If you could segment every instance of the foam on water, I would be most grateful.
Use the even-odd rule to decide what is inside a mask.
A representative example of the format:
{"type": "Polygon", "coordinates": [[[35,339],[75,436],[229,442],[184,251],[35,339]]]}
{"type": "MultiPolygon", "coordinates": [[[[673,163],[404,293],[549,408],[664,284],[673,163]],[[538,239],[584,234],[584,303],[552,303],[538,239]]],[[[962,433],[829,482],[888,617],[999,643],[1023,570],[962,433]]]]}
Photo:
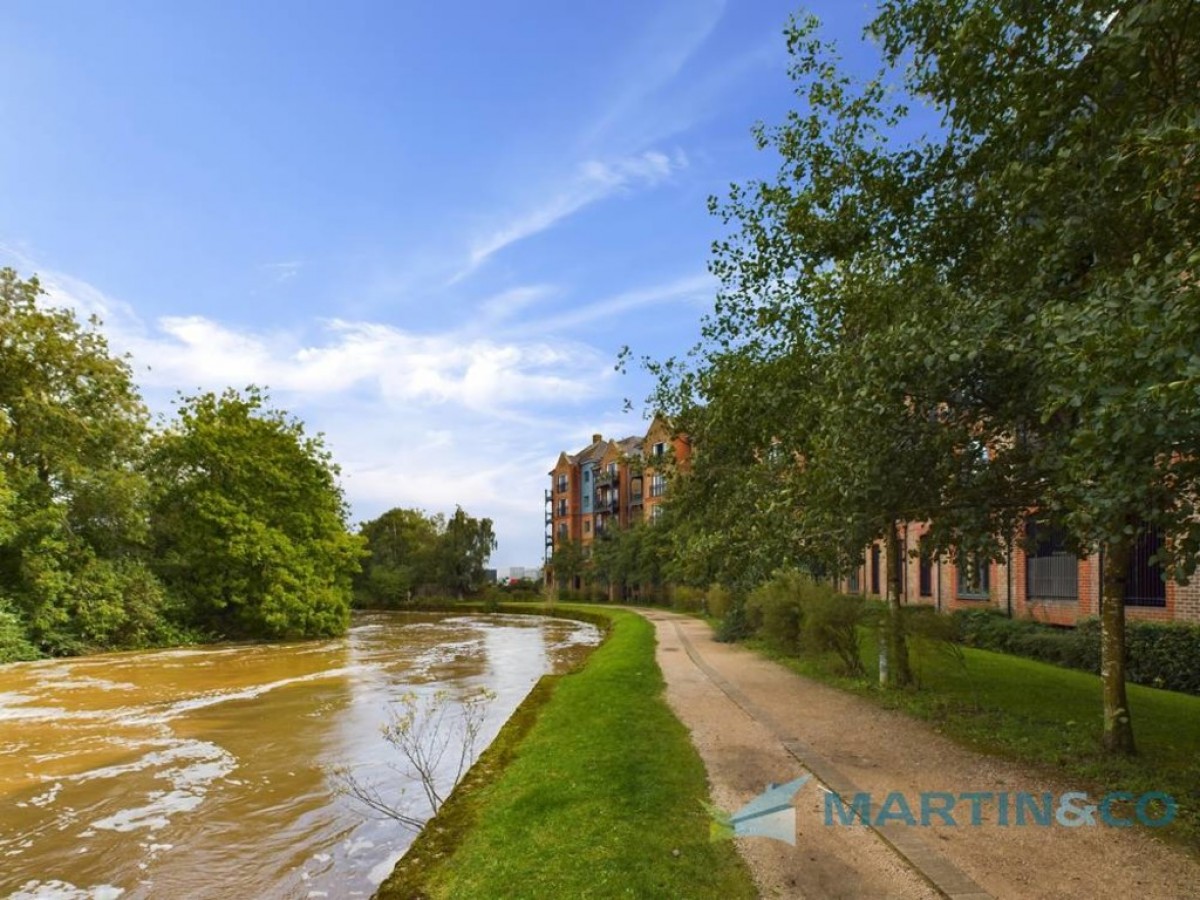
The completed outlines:
{"type": "MultiPolygon", "coordinates": [[[[234,757],[222,748],[209,742],[191,740],[180,742],[166,750],[149,753],[133,763],[106,767],[79,774],[72,780],[89,781],[98,778],[111,778],[148,769],[164,767],[156,777],[169,781],[172,791],[150,791],[145,795],[148,802],[139,806],[126,808],[90,823],[90,828],[128,833],[143,828],[156,831],[168,825],[173,815],[193,810],[202,803],[211,785],[230,774],[238,766],[234,757]]],[[[170,845],[152,845],[165,849],[170,845]]]]}
{"type": "Polygon", "coordinates": [[[80,888],[67,882],[58,880],[32,881],[26,883],[17,891],[9,896],[9,900],[115,900],[125,893],[124,889],[110,885],[98,885],[87,888],[80,888]]]}

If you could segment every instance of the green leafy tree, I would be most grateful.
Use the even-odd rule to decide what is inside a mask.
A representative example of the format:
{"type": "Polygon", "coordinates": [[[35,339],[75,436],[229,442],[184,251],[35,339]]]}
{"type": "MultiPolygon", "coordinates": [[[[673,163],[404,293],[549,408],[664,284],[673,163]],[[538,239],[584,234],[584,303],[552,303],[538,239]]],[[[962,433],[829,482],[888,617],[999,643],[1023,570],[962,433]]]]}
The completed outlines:
{"type": "MultiPolygon", "coordinates": [[[[1182,578],[1194,573],[1200,552],[1198,496],[1200,298],[1194,277],[1200,260],[1200,155],[1200,11],[1187,0],[1069,3],[938,4],[912,1],[887,3],[875,28],[890,59],[911,58],[910,86],[944,110],[946,132],[936,167],[938,205],[920,244],[977,314],[977,340],[1030,373],[1021,397],[1025,409],[997,417],[997,446],[1018,455],[1015,482],[1035,486],[1042,511],[1066,527],[1079,551],[1103,553],[1104,564],[1101,608],[1104,745],[1131,754],[1136,746],[1125,691],[1125,582],[1128,561],[1137,537],[1150,527],[1172,537],[1158,553],[1166,568],[1182,578]]],[[[985,371],[984,384],[999,385],[1012,366],[985,371]]]]}
{"type": "Polygon", "coordinates": [[[576,579],[582,577],[585,571],[586,561],[581,543],[576,540],[562,540],[557,542],[550,561],[555,590],[559,592],[565,589],[572,589],[576,579]]]}
{"type": "Polygon", "coordinates": [[[363,541],[346,531],[344,498],[336,479],[338,471],[321,439],[306,436],[300,422],[267,407],[267,397],[252,386],[244,392],[205,393],[181,400],[176,421],[152,440],[148,465],[155,490],[152,518],[156,572],[182,607],[188,622],[213,634],[234,638],[294,638],[341,634],[348,625],[352,578],[359,569],[363,541]]]}
{"type": "Polygon", "coordinates": [[[435,551],[439,586],[455,594],[460,598],[465,594],[473,592],[482,586],[485,566],[497,544],[491,518],[478,519],[469,515],[460,507],[456,507],[455,513],[447,519],[438,516],[439,533],[435,551]]]}
{"type": "Polygon", "coordinates": [[[609,600],[616,601],[634,593],[644,598],[658,595],[665,586],[665,571],[670,552],[668,530],[666,524],[635,522],[624,528],[611,529],[593,543],[591,561],[586,571],[589,576],[608,590],[609,600]]]}
{"type": "Polygon", "coordinates": [[[12,269],[0,269],[0,597],[31,643],[43,652],[68,653],[95,647],[144,645],[160,638],[164,601],[162,590],[144,564],[146,481],[137,469],[147,433],[147,414],[131,379],[128,364],[112,356],[95,319],[82,326],[72,312],[47,305],[36,277],[23,282],[12,269]]]}
{"type": "Polygon", "coordinates": [[[368,554],[361,571],[355,578],[355,601],[360,606],[395,606],[408,601],[414,594],[435,584],[439,535],[436,523],[420,510],[395,508],[361,526],[360,533],[365,540],[368,554]]]}

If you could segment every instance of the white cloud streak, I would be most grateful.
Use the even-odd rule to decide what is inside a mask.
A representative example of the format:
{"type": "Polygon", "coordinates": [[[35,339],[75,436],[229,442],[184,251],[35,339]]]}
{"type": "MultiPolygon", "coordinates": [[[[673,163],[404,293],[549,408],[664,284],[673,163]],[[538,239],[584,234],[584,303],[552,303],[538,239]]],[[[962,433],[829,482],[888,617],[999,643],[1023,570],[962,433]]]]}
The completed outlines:
{"type": "Polygon", "coordinates": [[[549,229],[585,208],[624,190],[656,187],[687,167],[688,159],[680,150],[670,154],[652,150],[611,161],[589,160],[580,166],[574,178],[564,187],[551,193],[549,198],[514,216],[475,242],[470,252],[467,266],[451,282],[461,280],[503,249],[549,229]]]}
{"type": "Polygon", "coordinates": [[[617,316],[642,307],[675,302],[708,301],[714,297],[718,284],[715,278],[707,273],[700,273],[663,284],[628,291],[593,302],[573,306],[566,312],[522,324],[522,330],[539,333],[565,332],[582,325],[617,316]]]}

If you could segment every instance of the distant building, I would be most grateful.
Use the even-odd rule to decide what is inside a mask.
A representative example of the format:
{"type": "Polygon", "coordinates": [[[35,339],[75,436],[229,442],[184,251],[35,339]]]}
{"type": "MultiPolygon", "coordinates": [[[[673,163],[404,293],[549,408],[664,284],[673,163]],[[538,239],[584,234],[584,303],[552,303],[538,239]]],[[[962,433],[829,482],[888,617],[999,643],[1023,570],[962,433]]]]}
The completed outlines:
{"type": "Polygon", "coordinates": [[[534,567],[514,566],[509,568],[506,577],[511,580],[525,580],[538,581],[541,579],[542,571],[541,567],[534,567]]]}
{"type": "MultiPolygon", "coordinates": [[[[586,447],[573,454],[562,452],[550,473],[551,487],[546,492],[545,578],[549,585],[554,577],[548,562],[555,550],[567,541],[579,541],[587,555],[594,540],[609,530],[625,528],[635,523],[657,521],[667,490],[666,457],[673,456],[678,463],[685,463],[690,456],[690,444],[687,437],[674,433],[663,416],[656,416],[645,434],[610,440],[597,433],[586,447]]],[[[580,584],[563,586],[578,589],[580,584]]]]}

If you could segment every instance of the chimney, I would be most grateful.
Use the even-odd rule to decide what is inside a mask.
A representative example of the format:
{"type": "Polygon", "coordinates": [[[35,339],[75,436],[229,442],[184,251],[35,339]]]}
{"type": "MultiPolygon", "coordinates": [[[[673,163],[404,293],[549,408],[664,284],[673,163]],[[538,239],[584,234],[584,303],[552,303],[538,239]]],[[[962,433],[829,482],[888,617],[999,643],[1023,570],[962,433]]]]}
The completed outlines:
{"type": "Polygon", "coordinates": [[[602,439],[602,434],[598,433],[594,433],[592,437],[592,443],[599,443],[602,439]]]}

